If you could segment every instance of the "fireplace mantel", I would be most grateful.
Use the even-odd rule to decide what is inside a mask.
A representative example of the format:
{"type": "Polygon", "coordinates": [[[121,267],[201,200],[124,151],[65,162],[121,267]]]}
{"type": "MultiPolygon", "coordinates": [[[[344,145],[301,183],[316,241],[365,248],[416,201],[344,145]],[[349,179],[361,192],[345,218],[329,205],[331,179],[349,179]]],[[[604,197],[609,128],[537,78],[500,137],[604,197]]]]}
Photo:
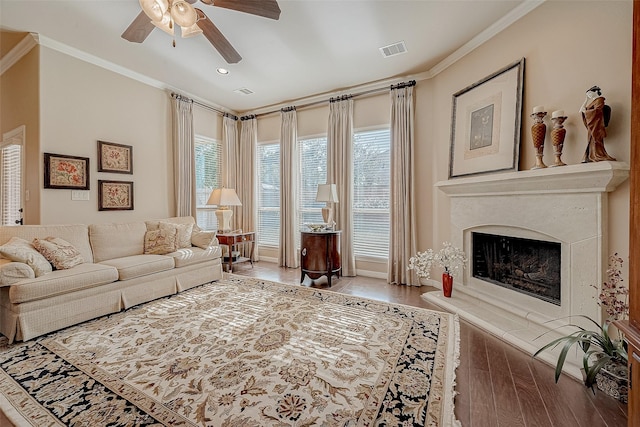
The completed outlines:
{"type": "Polygon", "coordinates": [[[437,182],[435,186],[451,197],[456,197],[492,195],[527,194],[593,192],[608,192],[612,191],[629,177],[629,166],[623,162],[604,162],[586,163],[566,166],[506,173],[485,175],[480,175],[437,182]]]}
{"type": "MultiPolygon", "coordinates": [[[[444,298],[441,291],[425,293],[426,299],[454,312],[474,324],[531,353],[549,341],[538,338],[542,335],[549,339],[558,333],[553,330],[579,315],[587,315],[599,323],[603,318],[597,303],[598,287],[602,284],[607,266],[608,253],[608,194],[629,178],[629,166],[622,162],[596,162],[552,168],[466,177],[437,182],[434,186],[450,197],[450,239],[453,245],[463,249],[470,260],[473,234],[477,232],[561,243],[561,304],[557,305],[477,279],[466,267],[461,276],[455,278],[452,298],[444,298]]],[[[580,379],[580,361],[574,358],[567,359],[564,371],[580,379]]],[[[556,355],[546,354],[542,358],[552,364],[556,355]]]]}

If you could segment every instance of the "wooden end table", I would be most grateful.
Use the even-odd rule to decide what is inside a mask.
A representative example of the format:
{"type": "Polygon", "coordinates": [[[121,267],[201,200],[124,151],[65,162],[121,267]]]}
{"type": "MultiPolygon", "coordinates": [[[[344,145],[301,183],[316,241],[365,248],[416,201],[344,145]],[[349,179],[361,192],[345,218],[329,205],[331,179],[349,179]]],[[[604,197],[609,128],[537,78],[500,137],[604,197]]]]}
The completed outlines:
{"type": "Polygon", "coordinates": [[[228,272],[233,272],[233,265],[244,262],[250,262],[253,268],[253,257],[255,246],[255,232],[245,232],[243,233],[232,233],[216,234],[220,245],[224,245],[228,247],[228,261],[224,261],[228,264],[228,272]],[[249,257],[243,257],[239,256],[234,262],[232,255],[238,245],[250,244],[251,246],[249,257]]]}
{"type": "Polygon", "coordinates": [[[331,287],[332,276],[335,275],[339,278],[341,274],[340,241],[341,231],[322,231],[320,232],[301,232],[301,277],[300,282],[303,283],[305,274],[312,279],[316,279],[326,274],[328,281],[328,286],[331,287]]]}

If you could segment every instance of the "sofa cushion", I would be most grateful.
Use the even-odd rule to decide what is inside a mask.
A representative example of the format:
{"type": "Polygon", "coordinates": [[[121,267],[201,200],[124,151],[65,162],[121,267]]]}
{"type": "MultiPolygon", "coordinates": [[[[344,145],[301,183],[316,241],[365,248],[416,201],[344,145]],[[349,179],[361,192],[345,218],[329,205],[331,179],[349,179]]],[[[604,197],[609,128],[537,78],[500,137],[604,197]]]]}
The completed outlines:
{"type": "Polygon", "coordinates": [[[157,230],[150,230],[145,233],[144,242],[144,254],[153,254],[162,255],[167,254],[176,250],[176,229],[159,229],[157,230]]]}
{"type": "Polygon", "coordinates": [[[213,260],[221,257],[221,251],[219,245],[208,249],[203,249],[196,247],[178,249],[178,250],[167,255],[174,258],[176,268],[178,268],[198,263],[209,260],[213,260]]]}
{"type": "Polygon", "coordinates": [[[25,279],[12,285],[9,290],[9,297],[11,302],[17,304],[42,299],[113,282],[118,279],[118,273],[116,269],[110,266],[88,263],[83,263],[70,269],[62,270],[57,270],[45,275],[31,279],[25,279]]]}
{"type": "Polygon", "coordinates": [[[137,255],[104,261],[100,264],[108,265],[116,268],[118,272],[118,277],[121,281],[151,274],[162,271],[173,269],[175,265],[173,257],[160,255],[137,255]]]}
{"type": "Polygon", "coordinates": [[[43,239],[35,238],[33,242],[34,247],[58,270],[69,269],[85,262],[85,261],[80,253],[75,247],[65,240],[57,237],[47,237],[43,239]]]}
{"type": "Polygon", "coordinates": [[[120,258],[133,255],[139,255],[143,254],[144,244],[144,236],[146,231],[146,226],[144,222],[127,223],[93,224],[89,226],[89,236],[94,255],[94,262],[100,262],[106,260],[120,258]]]}
{"type": "Polygon", "coordinates": [[[0,287],[9,286],[22,280],[36,277],[33,269],[27,264],[20,262],[14,262],[7,260],[0,259],[0,287]]]}
{"type": "Polygon", "coordinates": [[[35,249],[33,245],[24,239],[17,237],[12,237],[9,241],[0,247],[0,254],[11,261],[27,264],[33,271],[36,278],[52,271],[51,265],[47,259],[35,249]]]}
{"type": "Polygon", "coordinates": [[[191,241],[192,245],[203,249],[207,249],[212,246],[217,246],[218,242],[216,238],[216,231],[205,231],[193,230],[191,236],[191,241]]]}

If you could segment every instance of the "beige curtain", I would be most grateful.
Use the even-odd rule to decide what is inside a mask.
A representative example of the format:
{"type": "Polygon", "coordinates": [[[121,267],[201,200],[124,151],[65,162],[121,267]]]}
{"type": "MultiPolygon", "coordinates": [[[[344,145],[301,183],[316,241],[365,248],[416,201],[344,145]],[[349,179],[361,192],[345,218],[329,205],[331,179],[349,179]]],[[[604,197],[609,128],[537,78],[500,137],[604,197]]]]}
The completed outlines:
{"type": "Polygon", "coordinates": [[[171,96],[173,139],[173,159],[175,212],[176,216],[191,216],[196,217],[195,161],[193,117],[192,100],[173,93],[171,96]]]}
{"type": "MultiPolygon", "coordinates": [[[[226,179],[223,179],[223,186],[227,188],[237,189],[238,157],[238,142],[237,119],[229,114],[225,114],[223,118],[223,145],[226,149],[226,162],[223,162],[224,166],[226,169],[226,179]]],[[[233,230],[241,228],[238,221],[238,215],[239,207],[232,206],[233,213],[231,226],[233,230]]],[[[244,203],[243,199],[239,198],[241,202],[244,203]]]]}
{"type": "Polygon", "coordinates": [[[343,276],[356,276],[355,258],[353,248],[353,215],[352,211],[353,189],[353,98],[345,100],[331,100],[328,124],[327,151],[327,183],[336,183],[339,203],[334,205],[334,218],[337,230],[341,230],[341,263],[343,276]]]}
{"type": "Polygon", "coordinates": [[[390,232],[390,241],[388,267],[388,282],[394,284],[413,284],[420,285],[419,280],[412,276],[413,271],[407,270],[409,258],[416,253],[416,237],[414,183],[415,170],[413,161],[415,157],[414,148],[414,113],[413,84],[399,88],[391,89],[391,122],[390,137],[391,145],[390,232]]]}
{"type": "Polygon", "coordinates": [[[280,240],[279,265],[296,269],[299,265],[298,253],[296,245],[296,235],[299,231],[297,212],[297,206],[299,174],[297,139],[297,117],[295,109],[286,109],[281,112],[280,161],[280,240]]]}
{"type": "MultiPolygon", "coordinates": [[[[239,227],[246,231],[257,231],[257,163],[256,155],[257,143],[257,119],[253,117],[242,119],[241,124],[240,141],[238,153],[237,193],[243,205],[237,209],[237,222],[239,227]]],[[[253,257],[255,261],[258,257],[258,248],[254,242],[254,250],[253,257]]]]}

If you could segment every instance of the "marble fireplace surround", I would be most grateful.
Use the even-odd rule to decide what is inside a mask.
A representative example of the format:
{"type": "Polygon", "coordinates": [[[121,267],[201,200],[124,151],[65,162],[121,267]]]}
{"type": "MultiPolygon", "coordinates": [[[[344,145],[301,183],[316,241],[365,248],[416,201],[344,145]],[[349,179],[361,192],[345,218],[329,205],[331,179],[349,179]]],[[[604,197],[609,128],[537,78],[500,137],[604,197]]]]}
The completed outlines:
{"type": "MultiPolygon", "coordinates": [[[[561,306],[555,305],[527,295],[474,278],[468,266],[461,277],[456,277],[452,298],[444,298],[441,291],[425,293],[424,298],[458,314],[462,318],[480,327],[531,354],[558,335],[555,329],[568,322],[567,316],[584,314],[599,322],[603,319],[595,298],[599,292],[592,285],[602,283],[608,260],[607,236],[608,194],[629,177],[629,166],[621,162],[598,162],[543,169],[459,178],[435,183],[437,188],[449,196],[451,204],[451,241],[455,247],[463,248],[470,260],[472,231],[555,242],[561,243],[561,306]]],[[[581,379],[579,355],[571,350],[564,372],[581,379]]],[[[541,358],[554,365],[557,358],[553,353],[545,353],[541,358]]]]}

